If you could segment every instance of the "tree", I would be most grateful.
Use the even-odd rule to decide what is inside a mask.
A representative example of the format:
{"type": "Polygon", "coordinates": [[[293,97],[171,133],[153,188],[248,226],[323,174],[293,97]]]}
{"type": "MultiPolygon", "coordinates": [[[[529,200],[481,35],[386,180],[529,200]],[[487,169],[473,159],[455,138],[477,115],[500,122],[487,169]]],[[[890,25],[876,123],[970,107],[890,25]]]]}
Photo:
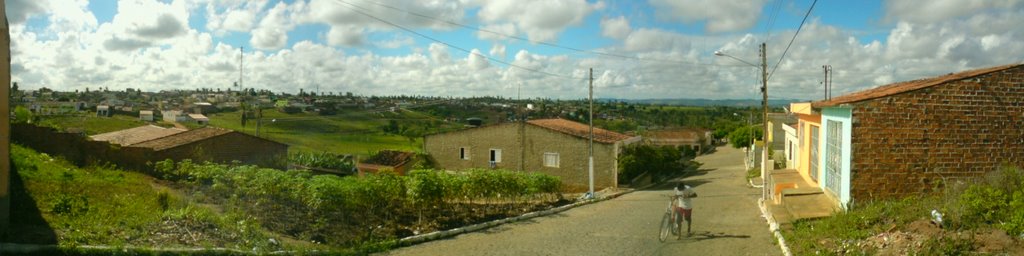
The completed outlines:
{"type": "Polygon", "coordinates": [[[23,106],[19,105],[17,106],[16,106],[14,111],[15,117],[13,121],[16,123],[25,123],[29,122],[29,124],[32,117],[32,112],[28,109],[23,106]]]}
{"type": "Polygon", "coordinates": [[[18,83],[17,82],[13,82],[12,84],[11,91],[11,95],[13,95],[17,93],[19,89],[18,83]]]}
{"type": "Polygon", "coordinates": [[[761,126],[747,126],[736,129],[728,135],[729,143],[735,148],[740,148],[748,146],[752,139],[752,137],[755,139],[761,140],[763,136],[763,132],[761,126]]]}
{"type": "Polygon", "coordinates": [[[659,179],[669,177],[680,174],[685,167],[682,161],[682,154],[677,148],[670,146],[638,145],[632,145],[624,148],[619,158],[619,169],[620,173],[619,178],[619,183],[625,183],[630,181],[638,176],[648,172],[655,178],[659,179]]]}

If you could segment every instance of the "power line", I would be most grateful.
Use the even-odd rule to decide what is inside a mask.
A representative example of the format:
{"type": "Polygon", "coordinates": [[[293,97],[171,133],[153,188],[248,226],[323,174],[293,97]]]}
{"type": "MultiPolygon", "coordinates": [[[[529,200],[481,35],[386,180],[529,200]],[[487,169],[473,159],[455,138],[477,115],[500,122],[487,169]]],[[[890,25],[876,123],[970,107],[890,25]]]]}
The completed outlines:
{"type": "MultiPolygon", "coordinates": [[[[434,17],[406,10],[389,5],[373,1],[364,1],[376,5],[426,19],[442,22],[447,24],[464,28],[492,34],[507,38],[509,38],[531,43],[569,50],[577,52],[603,56],[637,60],[644,61],[654,61],[680,64],[698,66],[734,66],[730,65],[714,64],[694,62],[687,62],[672,60],[652,58],[643,58],[625,55],[606,52],[582,49],[539,40],[533,40],[519,36],[507,34],[474,26],[468,25],[434,17]]],[[[357,6],[342,0],[337,0],[345,3],[349,5],[357,6]]]]}
{"type": "Polygon", "coordinates": [[[798,28],[791,39],[783,53],[778,61],[772,69],[767,78],[770,79],[771,77],[777,69],[788,52],[788,51],[798,35],[806,21],[809,15],[813,9],[817,1],[818,0],[813,0],[812,4],[806,13],[798,28]]]}
{"type": "Polygon", "coordinates": [[[765,29],[764,40],[762,40],[766,42],[771,35],[771,31],[777,18],[777,16],[781,8],[781,0],[775,0],[774,4],[772,5],[771,14],[768,19],[765,25],[765,29]]]}
{"type": "Polygon", "coordinates": [[[498,63],[504,64],[511,67],[515,67],[520,69],[557,77],[573,80],[581,80],[583,79],[548,72],[540,70],[517,65],[494,58],[479,53],[475,53],[471,51],[426,35],[400,25],[396,24],[362,11],[358,10],[363,8],[352,4],[342,0],[335,0],[335,2],[339,2],[351,6],[350,10],[400,29],[435,42],[448,46],[467,53],[471,55],[476,55],[498,63]]]}

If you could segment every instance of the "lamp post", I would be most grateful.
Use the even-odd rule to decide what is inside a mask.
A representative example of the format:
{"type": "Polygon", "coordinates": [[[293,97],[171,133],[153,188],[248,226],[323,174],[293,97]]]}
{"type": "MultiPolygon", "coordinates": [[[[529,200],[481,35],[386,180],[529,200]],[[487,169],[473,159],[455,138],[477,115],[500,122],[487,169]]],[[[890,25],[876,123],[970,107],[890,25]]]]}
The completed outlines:
{"type": "Polygon", "coordinates": [[[760,46],[761,65],[757,65],[733,56],[724,53],[720,51],[716,51],[713,53],[717,56],[721,56],[728,57],[741,62],[760,69],[762,76],[762,85],[761,90],[763,97],[762,103],[763,117],[762,124],[763,122],[763,140],[764,144],[762,149],[761,175],[763,184],[762,189],[762,199],[767,201],[769,196],[768,189],[768,178],[767,174],[768,154],[768,110],[767,85],[766,52],[766,46],[763,42],[760,46]]]}

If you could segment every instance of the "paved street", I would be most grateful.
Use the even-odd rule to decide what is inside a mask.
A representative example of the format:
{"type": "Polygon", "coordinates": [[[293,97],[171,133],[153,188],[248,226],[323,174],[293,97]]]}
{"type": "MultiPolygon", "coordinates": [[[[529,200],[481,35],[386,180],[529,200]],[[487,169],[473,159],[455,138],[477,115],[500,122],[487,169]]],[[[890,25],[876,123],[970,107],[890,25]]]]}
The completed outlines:
{"type": "Polygon", "coordinates": [[[670,186],[657,187],[624,195],[615,199],[579,207],[558,214],[500,226],[483,231],[398,249],[391,251],[389,255],[777,255],[781,254],[758,210],[756,201],[761,189],[746,187],[742,163],[743,151],[725,146],[712,154],[698,157],[698,161],[704,163],[698,171],[683,178],[699,195],[694,201],[693,225],[694,235],[676,241],[674,237],[663,243],[657,240],[658,225],[672,190],[670,186]]]}

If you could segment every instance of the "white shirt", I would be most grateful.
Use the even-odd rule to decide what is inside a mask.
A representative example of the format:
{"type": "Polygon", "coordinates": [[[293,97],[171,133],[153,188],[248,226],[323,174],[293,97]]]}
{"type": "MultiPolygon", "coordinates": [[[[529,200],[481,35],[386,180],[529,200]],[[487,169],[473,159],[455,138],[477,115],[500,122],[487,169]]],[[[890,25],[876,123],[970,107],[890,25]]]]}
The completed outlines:
{"type": "Polygon", "coordinates": [[[687,184],[682,191],[681,191],[674,187],[675,194],[677,197],[677,205],[684,209],[692,209],[692,205],[691,198],[694,197],[695,193],[687,184]]]}

